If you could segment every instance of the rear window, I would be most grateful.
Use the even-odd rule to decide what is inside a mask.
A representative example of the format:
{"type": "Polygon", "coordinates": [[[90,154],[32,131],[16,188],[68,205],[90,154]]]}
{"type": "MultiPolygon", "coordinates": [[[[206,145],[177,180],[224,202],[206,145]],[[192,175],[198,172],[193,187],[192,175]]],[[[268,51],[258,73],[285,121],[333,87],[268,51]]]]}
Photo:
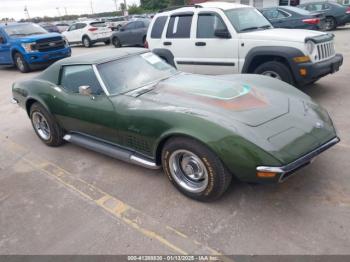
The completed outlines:
{"type": "Polygon", "coordinates": [[[151,38],[161,38],[162,34],[163,31],[167,20],[167,16],[161,16],[157,18],[154,23],[153,26],[151,33],[151,38]]]}
{"type": "Polygon", "coordinates": [[[170,19],[167,31],[167,38],[189,38],[190,36],[191,27],[192,19],[193,15],[183,15],[179,16],[172,16],[170,19]]]}
{"type": "Polygon", "coordinates": [[[296,13],[304,15],[309,15],[310,13],[309,11],[299,8],[290,6],[289,7],[285,7],[283,8],[287,10],[287,11],[289,10],[296,13]]]}
{"type": "Polygon", "coordinates": [[[94,22],[89,24],[92,26],[97,27],[106,27],[106,24],[103,22],[94,22]]]}

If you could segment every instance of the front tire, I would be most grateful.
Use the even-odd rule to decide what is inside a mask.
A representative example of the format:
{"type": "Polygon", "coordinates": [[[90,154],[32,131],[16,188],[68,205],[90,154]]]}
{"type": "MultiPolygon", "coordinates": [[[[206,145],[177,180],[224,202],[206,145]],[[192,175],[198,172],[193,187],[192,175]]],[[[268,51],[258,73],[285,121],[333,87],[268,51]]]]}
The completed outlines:
{"type": "Polygon", "coordinates": [[[92,46],[92,43],[90,39],[88,38],[90,37],[84,36],[82,40],[82,42],[84,46],[84,47],[89,48],[92,46]]]}
{"type": "Polygon", "coordinates": [[[14,57],[14,61],[16,66],[22,73],[26,73],[31,71],[31,70],[28,64],[25,60],[21,53],[15,53],[14,57]]]}
{"type": "Polygon", "coordinates": [[[116,48],[120,48],[121,46],[120,39],[119,41],[118,37],[113,37],[112,39],[112,43],[115,47],[116,48]]]}
{"type": "Polygon", "coordinates": [[[173,138],[166,143],[162,152],[162,165],[165,173],[176,188],[185,195],[193,199],[201,201],[211,201],[220,197],[226,190],[230,184],[232,177],[220,160],[213,152],[204,145],[197,141],[189,138],[173,138]]]}
{"type": "Polygon", "coordinates": [[[40,139],[44,143],[49,146],[56,147],[61,145],[64,143],[63,136],[63,130],[54,119],[50,113],[39,103],[34,103],[30,109],[30,118],[34,129],[37,135],[40,139]]]}
{"type": "Polygon", "coordinates": [[[294,84],[294,81],[293,76],[289,68],[284,64],[280,62],[274,61],[270,61],[262,64],[257,67],[254,71],[255,74],[259,74],[267,76],[281,80],[292,85],[294,84]]]}

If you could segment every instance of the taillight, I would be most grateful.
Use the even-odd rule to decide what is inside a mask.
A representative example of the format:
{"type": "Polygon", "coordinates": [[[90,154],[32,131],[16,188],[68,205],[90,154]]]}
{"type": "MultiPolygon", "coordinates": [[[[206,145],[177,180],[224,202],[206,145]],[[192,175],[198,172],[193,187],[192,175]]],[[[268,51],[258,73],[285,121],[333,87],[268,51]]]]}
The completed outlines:
{"type": "Polygon", "coordinates": [[[148,50],[149,46],[147,39],[144,44],[144,48],[147,48],[148,50]]]}
{"type": "Polygon", "coordinates": [[[92,32],[95,31],[96,31],[99,29],[95,27],[92,27],[87,30],[92,32]]]}
{"type": "Polygon", "coordinates": [[[348,7],[346,11],[346,14],[350,14],[350,7],[348,7]]]}
{"type": "Polygon", "coordinates": [[[320,19],[318,18],[311,18],[309,19],[303,19],[302,21],[307,24],[314,25],[318,24],[320,23],[320,19]]]}

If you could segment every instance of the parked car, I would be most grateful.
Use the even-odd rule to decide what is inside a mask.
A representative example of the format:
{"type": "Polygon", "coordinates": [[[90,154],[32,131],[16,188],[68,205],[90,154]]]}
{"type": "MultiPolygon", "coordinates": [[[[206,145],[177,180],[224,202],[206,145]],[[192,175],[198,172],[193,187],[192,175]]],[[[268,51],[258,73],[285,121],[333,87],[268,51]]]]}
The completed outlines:
{"type": "Polygon", "coordinates": [[[147,31],[150,23],[150,19],[137,19],[137,20],[129,22],[125,25],[120,28],[120,30],[113,33],[111,39],[112,44],[116,47],[120,47],[126,45],[130,46],[133,45],[137,45],[144,46],[146,41],[147,31]]]}
{"type": "Polygon", "coordinates": [[[108,27],[107,27],[105,23],[96,21],[82,21],[72,24],[68,29],[68,30],[62,33],[66,38],[70,44],[78,44],[82,43],[87,48],[98,42],[103,42],[107,45],[110,44],[110,38],[113,31],[108,27]]]}
{"type": "Polygon", "coordinates": [[[128,22],[127,17],[114,17],[112,18],[107,18],[106,21],[107,26],[113,30],[118,30],[124,25],[128,22]]]}
{"type": "Polygon", "coordinates": [[[241,73],[251,73],[265,75],[280,79],[288,83],[300,86],[311,83],[328,74],[338,71],[343,62],[343,56],[335,52],[333,41],[334,35],[316,31],[297,29],[284,29],[274,28],[262,14],[254,8],[244,5],[222,2],[207,2],[191,7],[185,7],[157,14],[153,19],[148,30],[146,46],[155,51],[158,55],[181,71],[211,75],[241,73]]]}
{"type": "Polygon", "coordinates": [[[57,23],[55,24],[59,31],[61,33],[65,31],[69,28],[70,25],[68,23],[64,23],[60,22],[61,23],[57,23]]]}
{"type": "Polygon", "coordinates": [[[313,2],[305,4],[304,4],[297,6],[300,8],[305,9],[311,12],[324,12],[325,17],[325,22],[324,29],[327,30],[334,30],[336,27],[345,25],[350,22],[350,7],[344,6],[334,2],[313,2]]]}
{"type": "Polygon", "coordinates": [[[325,16],[321,13],[312,13],[306,10],[300,8],[288,6],[282,6],[276,7],[265,8],[261,10],[262,14],[266,17],[275,28],[303,29],[318,30],[322,29],[325,16]]]}
{"type": "Polygon", "coordinates": [[[68,43],[59,33],[49,33],[39,25],[30,23],[11,23],[9,24],[0,24],[0,65],[15,65],[22,72],[28,72],[34,69],[46,66],[55,61],[70,56],[71,54],[71,50],[68,43]]]}
{"type": "Polygon", "coordinates": [[[53,24],[49,23],[40,23],[39,25],[42,27],[47,31],[51,33],[60,33],[60,32],[57,26],[53,24]]]}
{"type": "Polygon", "coordinates": [[[32,80],[18,82],[13,85],[13,103],[17,103],[26,110],[38,137],[48,146],[58,146],[67,141],[119,159],[153,169],[162,167],[171,182],[182,192],[192,198],[205,201],[219,198],[228,187],[233,175],[243,181],[262,183],[273,183],[282,182],[297,170],[308,164],[320,153],[339,142],[335,129],[327,112],[301,91],[279,80],[257,75],[238,75],[210,76],[181,73],[147,50],[136,48],[123,48],[75,57],[58,62],[32,80]]]}

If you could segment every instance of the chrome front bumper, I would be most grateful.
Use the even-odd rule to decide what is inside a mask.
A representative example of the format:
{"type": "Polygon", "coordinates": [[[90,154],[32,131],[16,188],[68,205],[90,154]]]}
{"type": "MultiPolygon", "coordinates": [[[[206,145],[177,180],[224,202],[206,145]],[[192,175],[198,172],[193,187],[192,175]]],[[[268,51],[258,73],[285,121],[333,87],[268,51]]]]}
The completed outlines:
{"type": "Polygon", "coordinates": [[[301,168],[311,163],[312,160],[317,156],[326,150],[338,143],[341,140],[337,137],[336,137],[331,140],[317,148],[309,153],[294,161],[287,165],[278,167],[263,166],[259,166],[255,169],[259,172],[267,172],[276,173],[280,174],[278,182],[282,182],[286,180],[291,175],[301,168]]]}
{"type": "Polygon", "coordinates": [[[11,103],[14,104],[18,104],[19,103],[18,100],[14,99],[16,98],[11,98],[11,103]]]}

